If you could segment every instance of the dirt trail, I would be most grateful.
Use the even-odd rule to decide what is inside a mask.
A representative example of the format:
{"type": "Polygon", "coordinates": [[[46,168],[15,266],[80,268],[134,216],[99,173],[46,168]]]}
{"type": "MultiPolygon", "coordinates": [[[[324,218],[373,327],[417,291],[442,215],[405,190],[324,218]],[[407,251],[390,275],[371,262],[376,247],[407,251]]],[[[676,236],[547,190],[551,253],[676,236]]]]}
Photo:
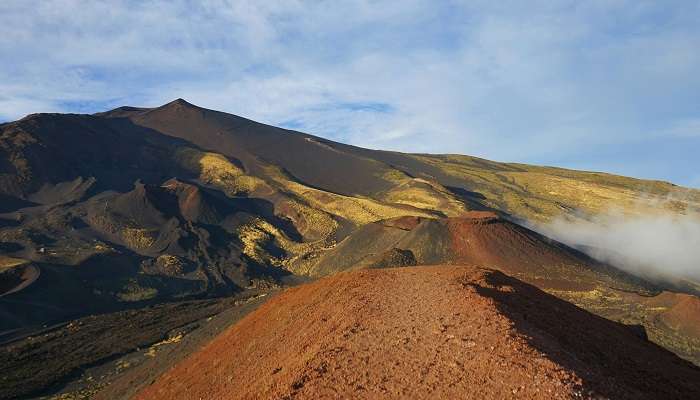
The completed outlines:
{"type": "Polygon", "coordinates": [[[339,274],[289,290],[267,303],[161,377],[134,398],[141,399],[366,398],[462,398],[466,399],[501,398],[700,398],[700,369],[636,335],[627,327],[595,316],[499,272],[471,267],[441,266],[359,271],[339,274]]]}

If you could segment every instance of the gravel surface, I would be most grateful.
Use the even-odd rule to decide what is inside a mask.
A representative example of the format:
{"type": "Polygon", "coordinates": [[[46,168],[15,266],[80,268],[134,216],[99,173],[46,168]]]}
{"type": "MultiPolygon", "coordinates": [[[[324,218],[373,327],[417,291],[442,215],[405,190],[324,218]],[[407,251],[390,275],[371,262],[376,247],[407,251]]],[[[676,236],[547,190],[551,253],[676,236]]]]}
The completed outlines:
{"type": "Polygon", "coordinates": [[[613,398],[648,399],[700,398],[700,369],[646,340],[627,326],[600,318],[500,272],[473,267],[437,266],[348,272],[288,290],[270,300],[208,344],[199,352],[189,356],[134,397],[138,399],[369,398],[462,398],[466,399],[503,398],[613,398]]]}

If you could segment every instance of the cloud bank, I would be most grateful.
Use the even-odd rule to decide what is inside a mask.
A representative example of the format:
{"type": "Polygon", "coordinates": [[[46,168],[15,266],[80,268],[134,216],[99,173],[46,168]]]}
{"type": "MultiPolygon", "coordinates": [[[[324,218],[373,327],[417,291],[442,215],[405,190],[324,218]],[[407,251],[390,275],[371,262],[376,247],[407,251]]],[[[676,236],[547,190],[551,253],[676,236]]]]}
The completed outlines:
{"type": "Polygon", "coordinates": [[[582,250],[597,259],[609,263],[634,274],[655,281],[664,281],[674,284],[684,280],[690,280],[700,284],[700,214],[676,215],[666,214],[629,216],[616,212],[611,212],[586,221],[573,221],[561,219],[555,220],[551,224],[536,228],[543,234],[575,247],[582,246],[582,250]]]}
{"type": "Polygon", "coordinates": [[[700,97],[700,26],[697,22],[700,6],[697,1],[479,1],[281,1],[128,1],[92,2],[53,0],[31,3],[21,0],[0,1],[0,119],[14,119],[36,111],[93,112],[125,104],[155,106],[181,96],[196,104],[362,146],[409,151],[465,153],[494,159],[613,171],[636,176],[668,179],[685,184],[696,184],[696,149],[700,147],[698,128],[700,97]]]}

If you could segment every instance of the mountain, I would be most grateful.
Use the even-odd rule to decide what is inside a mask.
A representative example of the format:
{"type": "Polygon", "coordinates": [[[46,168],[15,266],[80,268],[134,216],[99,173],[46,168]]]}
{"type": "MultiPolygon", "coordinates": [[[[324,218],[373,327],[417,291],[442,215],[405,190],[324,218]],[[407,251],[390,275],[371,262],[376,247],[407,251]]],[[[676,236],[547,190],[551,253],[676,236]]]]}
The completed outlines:
{"type": "MultiPolygon", "coordinates": [[[[490,161],[463,155],[412,154],[360,148],[198,107],[180,99],[156,108],[123,107],[91,115],[65,114],[32,114],[18,121],[0,124],[0,338],[16,356],[32,346],[31,335],[90,315],[93,328],[113,326],[124,312],[158,306],[257,293],[348,270],[439,264],[475,265],[496,269],[596,314],[625,324],[643,326],[650,340],[700,364],[700,300],[692,293],[676,293],[676,288],[631,275],[524,227],[560,218],[579,219],[600,214],[614,206],[630,213],[682,214],[700,210],[700,192],[666,183],[605,174],[490,161]]],[[[83,357],[56,367],[56,372],[27,390],[38,393],[88,364],[118,356],[107,346],[89,362],[83,357]]],[[[76,343],[57,333],[51,349],[31,358],[38,363],[56,358],[76,343]]],[[[14,356],[0,367],[0,377],[19,382],[27,371],[15,368],[22,357],[14,356]]],[[[140,343],[161,341],[163,333],[154,328],[140,343]]]]}

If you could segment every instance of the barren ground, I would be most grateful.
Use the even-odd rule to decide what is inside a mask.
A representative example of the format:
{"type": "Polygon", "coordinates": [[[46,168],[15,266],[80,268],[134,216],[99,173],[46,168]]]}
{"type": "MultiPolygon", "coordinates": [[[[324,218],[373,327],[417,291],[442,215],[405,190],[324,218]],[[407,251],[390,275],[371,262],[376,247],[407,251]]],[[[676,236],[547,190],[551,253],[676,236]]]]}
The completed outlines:
{"type": "Polygon", "coordinates": [[[370,398],[544,398],[687,399],[700,397],[700,369],[641,337],[627,326],[600,318],[500,272],[472,267],[439,266],[345,272],[288,290],[272,299],[137,394],[136,399],[370,398]]]}

